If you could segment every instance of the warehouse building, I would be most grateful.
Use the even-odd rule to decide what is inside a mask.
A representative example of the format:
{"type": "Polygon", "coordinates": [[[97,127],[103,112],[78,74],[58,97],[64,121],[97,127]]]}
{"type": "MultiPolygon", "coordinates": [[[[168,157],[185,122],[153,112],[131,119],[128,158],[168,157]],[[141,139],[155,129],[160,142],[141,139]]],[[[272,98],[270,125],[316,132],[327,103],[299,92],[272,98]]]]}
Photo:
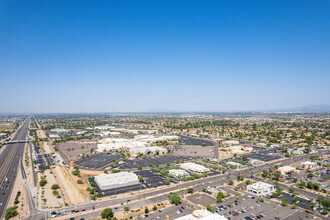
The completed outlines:
{"type": "Polygon", "coordinates": [[[122,187],[135,185],[139,184],[138,176],[136,174],[129,172],[118,172],[120,173],[108,174],[101,174],[97,176],[94,177],[94,180],[101,190],[107,190],[122,187]]]}
{"type": "Polygon", "coordinates": [[[250,192],[258,196],[266,196],[271,194],[275,191],[275,187],[272,185],[267,183],[261,182],[260,181],[253,184],[249,185],[248,184],[246,188],[248,192],[250,192]]]}
{"type": "Polygon", "coordinates": [[[189,176],[189,173],[187,171],[180,169],[171,169],[170,171],[169,169],[169,174],[174,176],[177,177],[189,176]]]}
{"type": "Polygon", "coordinates": [[[211,170],[201,165],[193,163],[187,162],[189,163],[186,163],[180,164],[180,167],[184,169],[189,170],[193,172],[195,172],[202,173],[207,172],[211,170]]]}

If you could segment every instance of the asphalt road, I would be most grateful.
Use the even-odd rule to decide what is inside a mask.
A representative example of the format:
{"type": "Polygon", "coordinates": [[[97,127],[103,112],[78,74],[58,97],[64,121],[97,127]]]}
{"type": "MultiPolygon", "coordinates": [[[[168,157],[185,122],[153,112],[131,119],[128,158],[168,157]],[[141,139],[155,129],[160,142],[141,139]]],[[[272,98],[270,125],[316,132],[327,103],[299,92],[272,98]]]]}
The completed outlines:
{"type": "MultiPolygon", "coordinates": [[[[166,200],[169,192],[177,191],[183,188],[194,188],[195,191],[198,191],[204,188],[207,188],[207,186],[220,185],[223,180],[228,176],[231,176],[232,179],[236,178],[237,175],[243,172],[253,173],[260,172],[259,169],[263,170],[267,168],[276,164],[284,163],[288,163],[292,162],[292,159],[296,159],[296,161],[302,161],[306,159],[303,159],[312,155],[320,153],[320,152],[312,154],[299,156],[298,157],[285,159],[281,161],[275,161],[266,163],[262,165],[243,170],[236,170],[232,171],[228,174],[224,174],[210,177],[193,181],[187,182],[163,189],[161,189],[154,191],[136,195],[124,198],[120,198],[104,201],[94,202],[92,203],[95,208],[102,208],[106,207],[119,205],[122,203],[126,203],[128,198],[132,201],[138,200],[147,197],[159,195],[157,198],[158,202],[161,199],[166,200]]],[[[90,204],[78,205],[80,206],[71,207],[59,210],[54,210],[54,211],[62,213],[62,215],[69,212],[73,210],[91,210],[92,208],[90,204]]],[[[309,192],[302,190],[301,195],[305,195],[311,197],[311,192],[309,192]]],[[[147,200],[143,200],[144,205],[148,205],[150,199],[145,199],[147,200]]],[[[317,198],[317,194],[314,194],[313,197],[316,196],[317,198]]],[[[84,218],[84,215],[80,216],[84,218]]]]}
{"type": "MultiPolygon", "coordinates": [[[[14,144],[8,144],[0,155],[0,217],[2,220],[4,214],[13,189],[19,166],[19,164],[23,155],[25,143],[16,143],[14,144]]],[[[25,140],[27,136],[30,121],[30,117],[27,117],[22,126],[18,129],[16,133],[11,140],[25,140]]]]}

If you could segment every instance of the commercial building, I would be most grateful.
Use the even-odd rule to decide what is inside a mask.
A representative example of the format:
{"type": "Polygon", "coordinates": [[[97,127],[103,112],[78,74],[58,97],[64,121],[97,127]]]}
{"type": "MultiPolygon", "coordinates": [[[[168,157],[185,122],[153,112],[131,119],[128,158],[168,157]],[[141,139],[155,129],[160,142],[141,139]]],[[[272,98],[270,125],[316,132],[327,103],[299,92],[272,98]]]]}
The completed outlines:
{"type": "Polygon", "coordinates": [[[241,166],[241,164],[236,162],[228,162],[226,163],[230,166],[234,166],[238,168],[242,167],[241,166]]]}
{"type": "Polygon", "coordinates": [[[107,190],[122,187],[128,186],[135,185],[139,184],[138,176],[136,174],[129,172],[118,172],[120,173],[108,174],[101,174],[97,176],[94,177],[94,180],[98,186],[101,190],[107,190]]]}
{"type": "Polygon", "coordinates": [[[194,172],[202,173],[207,172],[211,170],[201,165],[193,163],[188,162],[186,163],[180,164],[180,167],[184,169],[189,170],[193,172],[194,172]]]}
{"type": "Polygon", "coordinates": [[[287,175],[289,174],[297,172],[295,171],[297,170],[293,167],[289,166],[282,166],[284,167],[280,167],[275,171],[278,172],[279,172],[283,175],[287,175]]]}
{"type": "Polygon", "coordinates": [[[256,159],[249,159],[249,163],[254,165],[258,165],[264,163],[264,161],[256,159]]]}
{"type": "Polygon", "coordinates": [[[259,180],[259,182],[249,185],[246,186],[247,191],[252,193],[258,196],[266,196],[271,194],[275,191],[275,187],[272,185],[267,183],[261,182],[259,180]]]}
{"type": "Polygon", "coordinates": [[[233,140],[229,140],[221,142],[226,145],[235,145],[239,144],[239,141],[233,140]]]}
{"type": "Polygon", "coordinates": [[[170,171],[169,169],[169,174],[174,176],[177,177],[189,176],[189,173],[187,171],[180,169],[171,169],[170,171]]]}
{"type": "Polygon", "coordinates": [[[191,214],[174,219],[177,220],[228,220],[225,217],[216,213],[212,213],[207,210],[203,209],[199,210],[194,210],[191,214]]]}
{"type": "MultiPolygon", "coordinates": [[[[101,143],[97,145],[97,150],[98,152],[102,152],[111,150],[124,149],[128,151],[133,155],[131,156],[137,155],[141,153],[145,154],[150,152],[154,153],[158,151],[161,154],[166,152],[168,151],[164,148],[157,146],[155,146],[157,141],[168,141],[177,140],[179,136],[174,136],[164,135],[160,136],[150,135],[137,135],[132,138],[133,139],[125,138],[105,138],[105,139],[98,141],[101,143]]],[[[110,134],[112,133],[107,133],[110,134]]]]}
{"type": "Polygon", "coordinates": [[[301,168],[305,169],[312,170],[317,168],[317,163],[315,162],[305,161],[307,162],[301,163],[301,168]]]}
{"type": "Polygon", "coordinates": [[[126,149],[130,152],[132,156],[137,156],[139,154],[151,154],[149,153],[155,154],[157,151],[160,154],[165,154],[167,151],[167,149],[163,147],[155,146],[145,147],[141,147],[127,146],[126,149]]]}

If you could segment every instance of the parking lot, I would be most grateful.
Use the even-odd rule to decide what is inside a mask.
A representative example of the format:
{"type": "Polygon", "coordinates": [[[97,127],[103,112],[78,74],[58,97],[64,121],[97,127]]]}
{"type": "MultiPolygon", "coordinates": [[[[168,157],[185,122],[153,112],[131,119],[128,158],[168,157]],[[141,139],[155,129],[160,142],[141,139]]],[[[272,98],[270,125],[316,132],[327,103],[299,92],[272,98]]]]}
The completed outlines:
{"type": "Polygon", "coordinates": [[[43,156],[39,154],[38,156],[37,154],[37,160],[38,162],[37,163],[40,171],[41,170],[45,170],[46,164],[46,163],[43,156]]]}
{"type": "Polygon", "coordinates": [[[232,197],[227,200],[217,204],[217,207],[221,207],[221,210],[218,211],[218,213],[226,217],[230,217],[231,219],[240,220],[246,217],[258,216],[262,214],[264,216],[259,219],[275,219],[275,218],[291,220],[292,219],[299,219],[298,216],[302,219],[312,219],[312,215],[297,209],[292,209],[289,207],[285,207],[267,199],[265,199],[265,202],[258,202],[257,197],[255,197],[251,194],[238,195],[238,201],[236,196],[232,197]]]}
{"type": "Polygon", "coordinates": [[[51,166],[55,165],[56,164],[51,154],[44,154],[44,156],[46,159],[48,165],[51,166]]]}
{"type": "Polygon", "coordinates": [[[146,187],[144,188],[149,188],[154,187],[154,183],[155,184],[158,186],[162,186],[166,184],[166,182],[165,178],[157,175],[152,171],[150,170],[142,170],[134,172],[136,175],[141,176],[144,178],[144,182],[142,184],[146,187]]]}
{"type": "Polygon", "coordinates": [[[253,152],[245,155],[248,157],[248,158],[262,160],[266,162],[279,159],[282,157],[278,156],[272,155],[257,153],[253,152]]]}
{"type": "Polygon", "coordinates": [[[193,210],[198,209],[198,207],[191,208],[187,202],[183,201],[180,202],[182,203],[177,206],[173,205],[166,208],[164,208],[159,211],[154,212],[149,214],[145,219],[151,220],[162,219],[174,219],[187,215],[191,214],[193,210]]]}
{"type": "Polygon", "coordinates": [[[187,156],[196,157],[213,157],[214,155],[214,147],[212,146],[203,146],[205,147],[199,146],[174,146],[172,147],[168,147],[173,150],[173,155],[178,156],[187,156]]]}
{"type": "Polygon", "coordinates": [[[188,200],[196,205],[200,205],[204,207],[206,207],[208,205],[213,205],[213,207],[216,203],[216,199],[204,193],[195,193],[195,194],[187,196],[187,200],[188,200]]]}
{"type": "Polygon", "coordinates": [[[191,145],[208,146],[212,146],[214,145],[212,141],[210,141],[202,139],[194,138],[186,136],[180,136],[179,141],[182,142],[183,145],[191,145]]]}
{"type": "Polygon", "coordinates": [[[78,167],[84,169],[84,168],[91,169],[99,169],[104,168],[111,163],[112,163],[114,159],[117,160],[121,159],[121,155],[118,153],[98,153],[100,154],[95,154],[91,156],[79,159],[75,163],[78,167]]]}
{"type": "Polygon", "coordinates": [[[306,210],[306,209],[310,209],[311,206],[312,208],[312,203],[308,200],[301,198],[300,202],[297,202],[297,203],[292,200],[296,197],[295,196],[291,196],[290,194],[283,192],[282,195],[277,198],[278,200],[283,201],[285,199],[287,199],[288,204],[292,205],[293,204],[297,205],[297,206],[302,208],[306,210]]]}
{"type": "Polygon", "coordinates": [[[189,157],[178,156],[168,155],[164,155],[160,156],[156,156],[143,158],[139,158],[125,161],[125,162],[118,165],[118,168],[123,169],[134,169],[140,166],[143,167],[147,167],[150,165],[148,164],[157,165],[163,165],[169,162],[170,163],[174,163],[178,161],[182,161],[191,158],[189,157]]]}

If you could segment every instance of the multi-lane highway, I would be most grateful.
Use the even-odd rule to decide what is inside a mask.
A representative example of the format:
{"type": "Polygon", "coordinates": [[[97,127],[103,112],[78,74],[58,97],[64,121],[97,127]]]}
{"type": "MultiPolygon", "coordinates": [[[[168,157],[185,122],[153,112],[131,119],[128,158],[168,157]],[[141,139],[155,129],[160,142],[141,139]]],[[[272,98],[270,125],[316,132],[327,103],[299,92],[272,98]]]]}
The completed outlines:
{"type": "MultiPolygon", "coordinates": [[[[17,174],[20,162],[23,155],[25,143],[16,143],[12,144],[8,144],[5,148],[0,155],[0,219],[3,219],[3,215],[4,215],[7,204],[10,198],[11,193],[13,189],[17,174]]],[[[18,140],[25,140],[27,136],[30,121],[30,117],[27,117],[12,139],[13,141],[18,140]]]]}

